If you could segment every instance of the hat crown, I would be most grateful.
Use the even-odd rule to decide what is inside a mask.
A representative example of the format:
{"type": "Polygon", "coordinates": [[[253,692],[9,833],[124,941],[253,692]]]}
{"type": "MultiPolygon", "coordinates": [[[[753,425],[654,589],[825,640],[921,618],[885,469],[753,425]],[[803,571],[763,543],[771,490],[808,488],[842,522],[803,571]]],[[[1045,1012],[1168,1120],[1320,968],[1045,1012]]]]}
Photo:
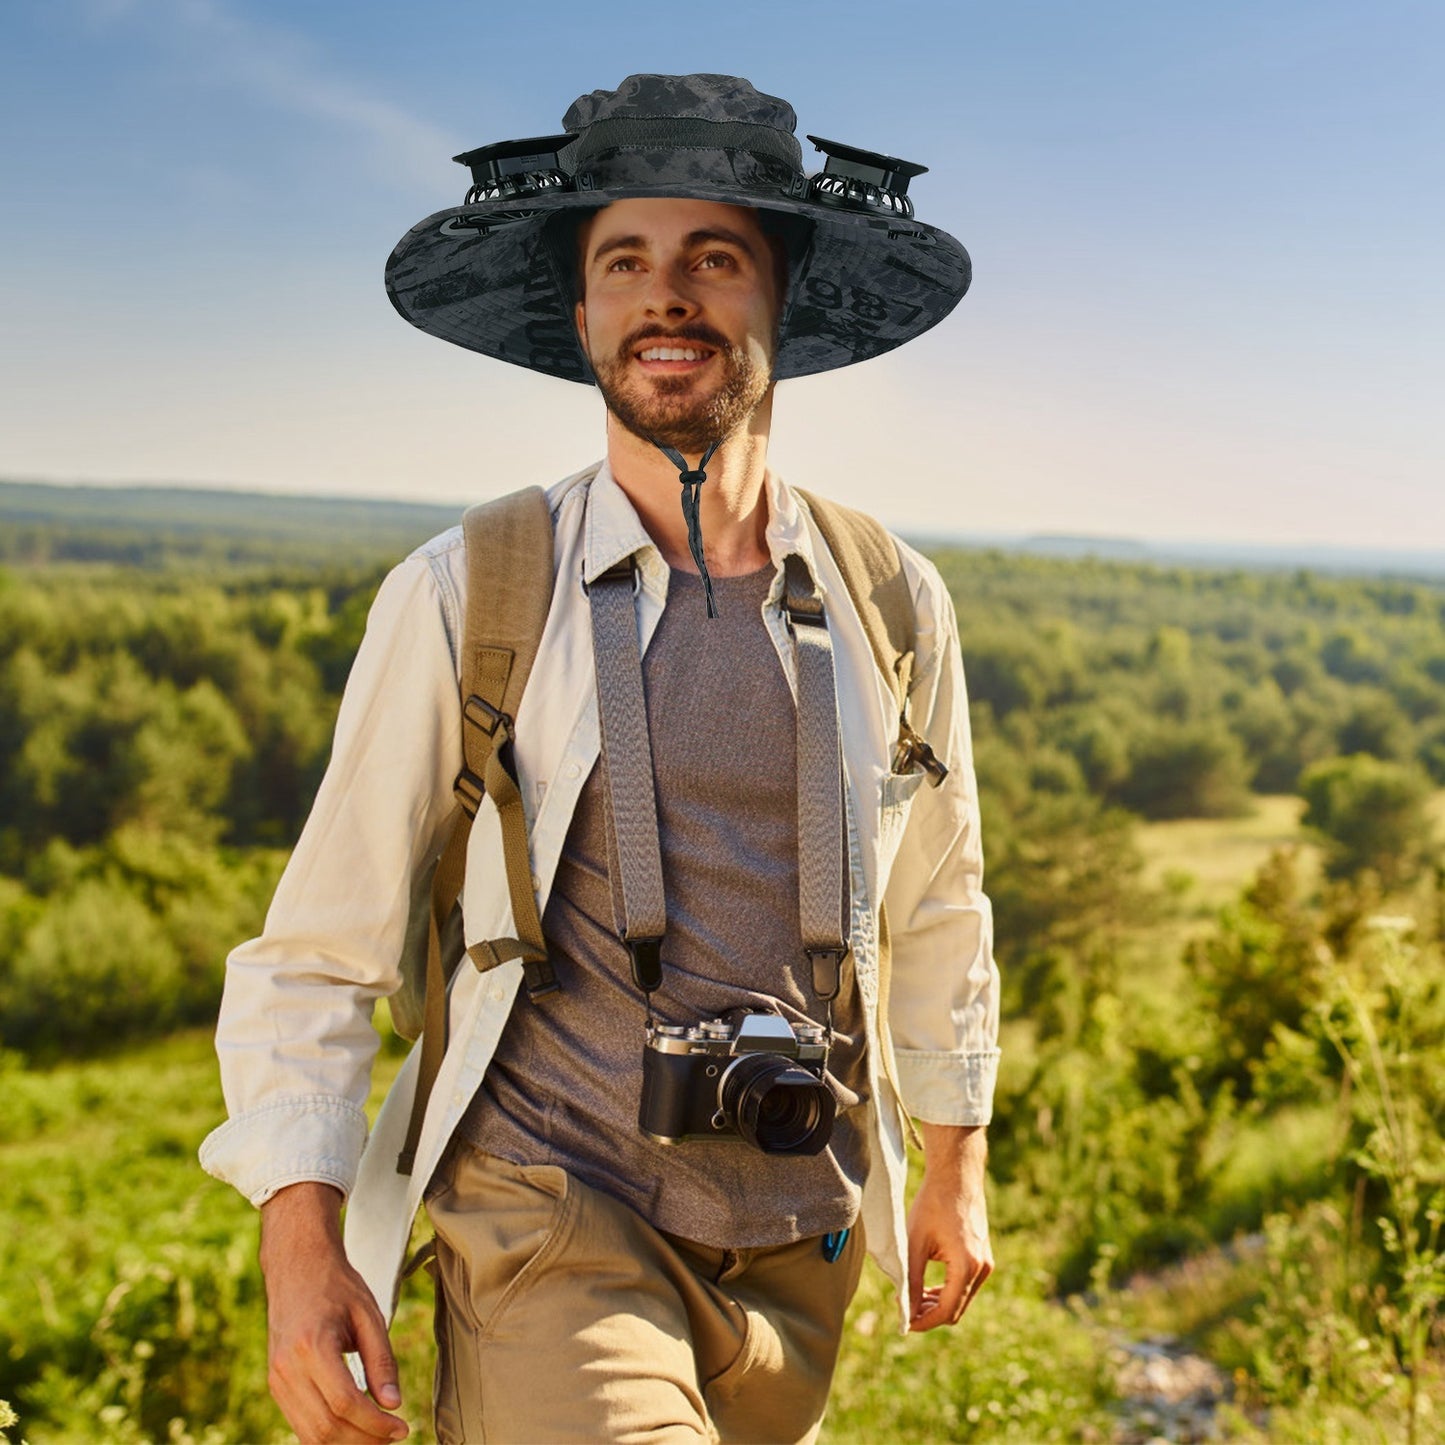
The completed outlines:
{"type": "Polygon", "coordinates": [[[563,127],[574,134],[600,121],[616,119],[683,119],[750,123],[782,130],[792,136],[798,123],[793,107],[783,99],[760,92],[746,79],[720,74],[700,73],[687,75],[635,74],[627,77],[616,90],[599,89],[578,98],[565,113],[563,127]]]}

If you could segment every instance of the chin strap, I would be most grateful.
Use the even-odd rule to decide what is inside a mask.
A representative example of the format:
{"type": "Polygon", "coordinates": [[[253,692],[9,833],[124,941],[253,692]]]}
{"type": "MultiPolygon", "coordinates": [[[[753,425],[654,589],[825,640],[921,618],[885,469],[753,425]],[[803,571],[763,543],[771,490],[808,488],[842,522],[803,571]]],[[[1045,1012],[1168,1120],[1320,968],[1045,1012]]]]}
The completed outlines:
{"type": "Polygon", "coordinates": [[[699,514],[700,488],[707,478],[704,469],[722,440],[715,441],[702,455],[697,469],[690,469],[685,459],[677,449],[649,438],[679,470],[682,487],[682,509],[687,526],[690,551],[704,585],[707,617],[714,618],[718,615],[710,576],[705,561],[699,514]]]}

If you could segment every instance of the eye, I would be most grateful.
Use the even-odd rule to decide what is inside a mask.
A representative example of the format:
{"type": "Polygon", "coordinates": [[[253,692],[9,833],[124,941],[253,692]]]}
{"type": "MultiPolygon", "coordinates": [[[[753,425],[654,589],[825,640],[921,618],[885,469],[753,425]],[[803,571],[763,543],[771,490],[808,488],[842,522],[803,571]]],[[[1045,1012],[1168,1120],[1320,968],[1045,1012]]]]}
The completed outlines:
{"type": "Polygon", "coordinates": [[[736,266],[736,259],[728,252],[710,252],[700,258],[699,265],[709,268],[736,266]]]}
{"type": "Polygon", "coordinates": [[[620,256],[609,262],[606,268],[607,272],[636,269],[640,268],[640,262],[634,257],[620,256]]]}

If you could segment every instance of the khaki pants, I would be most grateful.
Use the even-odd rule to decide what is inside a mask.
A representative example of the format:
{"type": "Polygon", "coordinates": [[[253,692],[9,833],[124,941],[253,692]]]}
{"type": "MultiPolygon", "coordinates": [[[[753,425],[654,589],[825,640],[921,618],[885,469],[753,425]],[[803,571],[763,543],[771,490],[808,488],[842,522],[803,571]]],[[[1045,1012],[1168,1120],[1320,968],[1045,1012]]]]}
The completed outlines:
{"type": "Polygon", "coordinates": [[[437,1311],[436,1432],[442,1445],[463,1441],[531,1445],[541,1442],[811,1442],[820,1426],[839,1346],[843,1316],[860,1274],[864,1246],[856,1227],[836,1264],[825,1261],[818,1238],[773,1248],[718,1250],[662,1234],[623,1204],[550,1166],[518,1167],[458,1142],[444,1162],[426,1203],[436,1232],[437,1311]]]}

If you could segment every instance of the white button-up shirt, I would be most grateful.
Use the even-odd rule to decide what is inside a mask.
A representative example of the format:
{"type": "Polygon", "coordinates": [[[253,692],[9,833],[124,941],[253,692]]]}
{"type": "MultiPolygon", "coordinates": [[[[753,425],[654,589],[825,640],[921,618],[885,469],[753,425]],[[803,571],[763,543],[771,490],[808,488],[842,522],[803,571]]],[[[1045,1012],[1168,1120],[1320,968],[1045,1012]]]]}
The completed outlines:
{"type": "MultiPolygon", "coordinates": [[[[260,934],[231,953],[216,1040],[229,1119],[203,1142],[201,1163],[259,1205],[289,1183],[324,1180],[347,1195],[346,1250],[386,1313],[394,1306],[398,1274],[422,1191],[484,1075],[522,979],[518,961],[482,974],[462,960],[450,993],[451,1041],[430,1099],[412,1174],[395,1170],[413,1099],[419,1051],[409,1055],[369,1137],[364,1108],[378,1037],[370,1021],[375,1000],[394,992],[414,879],[440,849],[450,820],[461,750],[458,657],[468,578],[460,528],[425,544],[390,573],[379,590],[340,707],[331,762],[260,934]]],[[[935,568],[905,544],[898,547],[916,606],[917,645],[908,719],[951,769],[941,788],[922,786],[923,773],[892,773],[898,710],[840,574],[801,498],[768,473],[766,543],[777,572],[763,615],[796,694],[794,654],[781,606],[784,558],[800,553],[823,591],[835,654],[852,873],[851,951],[868,1027],[870,1174],[864,1189],[863,1220],[870,1252],[898,1287],[901,1318],[906,1326],[905,1110],[928,1123],[986,1125],[997,1071],[998,984],[985,894],[965,691],[953,605],[935,568]],[[892,960],[888,1031],[878,1024],[878,907],[887,902],[892,960]],[[880,1057],[891,1041],[895,1069],[880,1057]]],[[[605,462],[551,488],[556,571],[550,612],[515,724],[515,750],[539,905],[544,910],[577,799],[600,750],[590,616],[584,584],[631,555],[641,568],[636,602],[644,650],[666,600],[668,567],[605,462]]],[[[484,798],[470,835],[462,899],[467,943],[514,935],[497,812],[484,798]]],[[[746,717],[739,725],[777,728],[782,720],[746,717]]]]}

